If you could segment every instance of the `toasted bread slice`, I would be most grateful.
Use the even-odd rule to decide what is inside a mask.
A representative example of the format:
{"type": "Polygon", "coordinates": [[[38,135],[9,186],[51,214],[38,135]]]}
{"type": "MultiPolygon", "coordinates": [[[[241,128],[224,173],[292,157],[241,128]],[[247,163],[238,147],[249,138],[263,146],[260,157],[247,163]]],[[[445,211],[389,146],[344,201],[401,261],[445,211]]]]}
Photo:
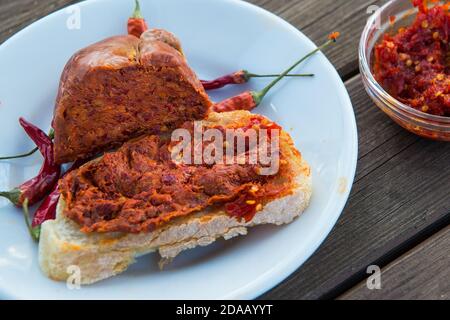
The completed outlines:
{"type": "MultiPolygon", "coordinates": [[[[273,199],[269,202],[248,222],[229,216],[223,206],[210,208],[174,219],[150,232],[136,233],[111,232],[107,233],[85,233],[81,231],[79,225],[65,216],[64,212],[66,207],[65,198],[60,200],[56,220],[45,222],[42,226],[39,248],[39,262],[44,273],[49,277],[56,280],[62,281],[68,278],[68,267],[74,265],[79,267],[81,271],[81,284],[90,284],[118,274],[126,270],[128,266],[134,262],[135,258],[150,252],[158,251],[162,258],[161,265],[174,258],[183,251],[198,246],[206,246],[220,238],[229,239],[239,235],[245,235],[249,227],[266,224],[283,225],[291,222],[305,210],[309,203],[312,190],[310,168],[295,148],[290,137],[286,132],[282,132],[280,139],[280,148],[287,157],[289,164],[289,174],[293,179],[292,192],[288,195],[273,199]]],[[[252,114],[245,111],[238,111],[221,114],[213,113],[204,121],[224,125],[251,118],[252,114]]]]}

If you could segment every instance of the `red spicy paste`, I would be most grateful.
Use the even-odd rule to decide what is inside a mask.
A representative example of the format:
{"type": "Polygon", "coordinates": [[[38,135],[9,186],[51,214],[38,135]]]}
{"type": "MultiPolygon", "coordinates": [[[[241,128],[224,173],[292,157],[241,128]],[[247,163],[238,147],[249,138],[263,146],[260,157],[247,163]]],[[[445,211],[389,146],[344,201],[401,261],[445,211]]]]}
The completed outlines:
{"type": "Polygon", "coordinates": [[[375,78],[388,93],[398,100],[417,110],[434,115],[445,116],[450,116],[450,55],[449,48],[450,22],[449,3],[428,8],[427,1],[419,0],[413,0],[414,5],[420,9],[414,22],[408,27],[399,29],[395,35],[385,34],[382,40],[374,49],[375,56],[373,70],[375,78]]]}

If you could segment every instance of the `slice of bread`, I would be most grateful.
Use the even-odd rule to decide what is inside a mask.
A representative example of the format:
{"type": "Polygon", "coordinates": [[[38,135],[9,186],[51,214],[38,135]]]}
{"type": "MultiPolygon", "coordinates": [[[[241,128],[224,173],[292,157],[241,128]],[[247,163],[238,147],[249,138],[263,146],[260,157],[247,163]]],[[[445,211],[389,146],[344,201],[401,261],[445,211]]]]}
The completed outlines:
{"type": "MultiPolygon", "coordinates": [[[[305,210],[309,203],[312,190],[310,168],[293,145],[292,140],[286,132],[282,132],[280,139],[280,148],[287,157],[289,164],[289,173],[293,180],[292,192],[287,196],[281,197],[266,203],[251,221],[247,222],[229,216],[223,208],[211,208],[182,217],[177,218],[148,233],[84,233],[80,231],[80,226],[64,215],[65,205],[64,199],[60,200],[56,220],[45,222],[42,226],[39,248],[39,262],[44,273],[49,277],[55,280],[63,281],[69,277],[68,267],[75,266],[80,267],[82,284],[90,284],[118,274],[126,270],[128,266],[134,262],[135,258],[150,252],[158,251],[162,258],[161,266],[168,262],[184,250],[191,249],[197,246],[206,246],[220,238],[229,239],[239,235],[245,235],[249,227],[265,224],[283,225],[291,222],[305,210]]],[[[245,111],[240,111],[221,114],[212,113],[204,122],[226,125],[246,118],[250,119],[253,115],[245,111]]]]}

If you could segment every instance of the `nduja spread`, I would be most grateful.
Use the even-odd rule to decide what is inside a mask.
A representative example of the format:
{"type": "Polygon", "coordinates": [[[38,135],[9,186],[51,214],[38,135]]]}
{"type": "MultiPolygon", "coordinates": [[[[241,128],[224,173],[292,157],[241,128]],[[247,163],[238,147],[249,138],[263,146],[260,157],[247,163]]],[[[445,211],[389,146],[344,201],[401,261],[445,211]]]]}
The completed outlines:
{"type": "MultiPolygon", "coordinates": [[[[287,161],[283,161],[283,154],[280,153],[280,169],[274,176],[264,176],[259,174],[260,164],[239,164],[187,165],[173,162],[170,155],[171,141],[154,135],[127,142],[121,148],[70,173],[60,183],[60,190],[65,200],[65,215],[79,224],[83,232],[125,232],[130,233],[147,232],[178,217],[186,216],[190,214],[216,205],[225,204],[226,211],[229,215],[249,221],[261,207],[261,203],[273,197],[280,197],[291,192],[292,183],[281,173],[286,170],[287,161]]],[[[279,127],[256,115],[243,129],[256,127],[272,129],[279,127]]]]}
{"type": "Polygon", "coordinates": [[[385,34],[381,42],[374,49],[375,56],[373,70],[375,78],[390,95],[413,108],[429,114],[444,116],[450,116],[450,58],[449,47],[450,23],[449,4],[443,5],[437,5],[431,8],[427,8],[425,0],[415,0],[414,4],[420,8],[414,23],[406,28],[400,28],[395,35],[385,34]]]}
{"type": "Polygon", "coordinates": [[[87,158],[145,133],[158,134],[178,127],[186,121],[204,118],[208,112],[211,102],[194,72],[189,68],[178,41],[170,32],[154,29],[146,32],[139,38],[130,35],[112,37],[92,45],[76,53],[67,64],[62,75],[56,105],[53,122],[55,133],[55,159],[59,164],[87,158]]]}

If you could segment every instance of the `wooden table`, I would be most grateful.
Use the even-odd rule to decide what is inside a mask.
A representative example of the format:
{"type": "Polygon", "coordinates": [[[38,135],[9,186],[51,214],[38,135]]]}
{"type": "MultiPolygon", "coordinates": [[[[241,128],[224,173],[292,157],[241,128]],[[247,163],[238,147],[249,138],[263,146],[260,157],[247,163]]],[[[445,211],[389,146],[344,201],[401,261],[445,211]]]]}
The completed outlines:
{"type": "MultiPolygon", "coordinates": [[[[281,284],[260,298],[265,299],[401,299],[405,298],[422,299],[450,299],[450,143],[434,142],[422,139],[407,132],[394,123],[376,108],[365,92],[359,75],[357,53],[358,42],[371,5],[380,5],[387,1],[361,0],[249,0],[254,3],[282,17],[298,28],[315,42],[320,43],[330,31],[339,30],[342,34],[339,44],[328,50],[327,55],[337,69],[346,85],[351,97],[356,115],[359,133],[359,160],[356,178],[349,201],[340,219],[332,232],[317,252],[298,270],[281,284]],[[378,265],[381,269],[381,290],[368,290],[366,284],[368,265],[378,265]]],[[[79,2],[75,0],[0,0],[0,43],[35,20],[71,3],[79,2]]]]}

